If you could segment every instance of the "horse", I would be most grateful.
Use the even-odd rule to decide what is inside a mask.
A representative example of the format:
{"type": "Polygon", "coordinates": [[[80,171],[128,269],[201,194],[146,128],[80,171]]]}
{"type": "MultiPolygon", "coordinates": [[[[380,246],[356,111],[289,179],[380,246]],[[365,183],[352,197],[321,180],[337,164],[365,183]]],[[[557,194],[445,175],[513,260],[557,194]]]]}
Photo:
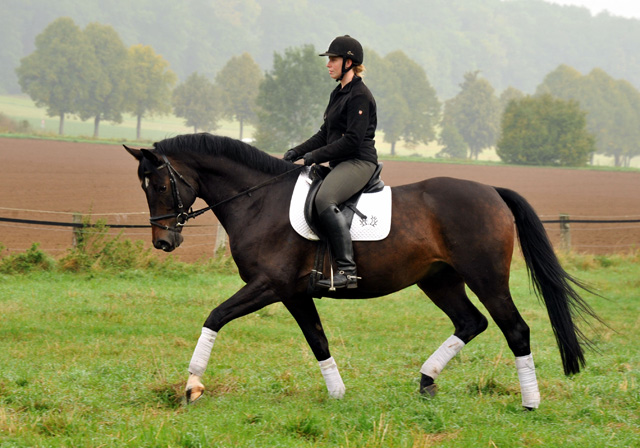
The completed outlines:
{"type": "MultiPolygon", "coordinates": [[[[382,241],[354,241],[354,252],[361,278],[356,289],[341,289],[323,292],[324,296],[337,299],[365,299],[384,296],[415,284],[449,317],[455,331],[422,365],[419,390],[426,398],[435,395],[437,388],[435,381],[448,362],[467,344],[487,328],[488,320],[467,297],[465,285],[474,293],[503,333],[515,359],[524,409],[539,407],[540,395],[530,345],[530,330],[513,302],[509,287],[510,266],[517,236],[534,290],[546,307],[566,376],[578,373],[585,364],[585,350],[590,343],[575,321],[598,316],[577,291],[589,288],[562,269],[540,220],[531,205],[519,194],[511,190],[456,178],[434,177],[415,183],[392,187],[391,233],[382,241]]],[[[282,160],[243,142],[226,137],[200,133],[175,136],[155,143],[151,149],[124,147],[138,162],[138,175],[149,206],[153,247],[169,253],[183,242],[182,228],[187,221],[211,209],[228,234],[230,251],[245,285],[229,298],[213,309],[205,321],[190,362],[185,393],[187,404],[202,398],[205,390],[202,380],[218,333],[229,322],[280,301],[295,319],[318,363],[330,398],[342,398],[346,390],[308,286],[319,243],[304,238],[295,232],[289,221],[288,206],[302,165],[282,160]],[[197,197],[203,199],[208,207],[196,211],[190,209],[197,197]]],[[[331,263],[327,253],[324,265],[327,272],[331,263]]]]}

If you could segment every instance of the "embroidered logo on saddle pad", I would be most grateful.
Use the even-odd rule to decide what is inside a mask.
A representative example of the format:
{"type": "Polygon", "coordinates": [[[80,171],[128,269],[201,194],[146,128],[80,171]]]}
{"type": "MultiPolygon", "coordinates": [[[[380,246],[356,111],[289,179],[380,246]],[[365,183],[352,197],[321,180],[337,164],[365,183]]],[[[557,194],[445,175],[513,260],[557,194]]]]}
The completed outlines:
{"type": "MultiPolygon", "coordinates": [[[[354,216],[350,230],[353,241],[378,241],[387,237],[389,233],[391,224],[391,187],[385,186],[383,190],[375,193],[368,193],[361,195],[356,207],[366,218],[362,218],[357,215],[354,216]]],[[[291,200],[289,213],[291,225],[297,233],[306,239],[316,241],[320,239],[311,229],[304,218],[304,204],[312,182],[309,176],[309,169],[305,168],[301,172],[297,180],[291,200]]]]}

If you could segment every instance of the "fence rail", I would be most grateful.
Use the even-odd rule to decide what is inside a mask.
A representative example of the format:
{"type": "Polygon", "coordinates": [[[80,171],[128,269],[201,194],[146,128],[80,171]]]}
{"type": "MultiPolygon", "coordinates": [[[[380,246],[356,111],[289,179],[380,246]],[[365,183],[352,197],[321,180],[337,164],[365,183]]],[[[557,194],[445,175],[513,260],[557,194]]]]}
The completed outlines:
{"type": "MultiPolygon", "coordinates": [[[[35,226],[66,227],[72,228],[74,233],[73,241],[75,241],[75,235],[88,225],[82,221],[82,217],[107,216],[139,216],[144,215],[148,216],[148,212],[108,213],[95,213],[82,215],[77,213],[0,207],[0,211],[4,210],[15,212],[42,214],[55,214],[72,216],[72,222],[4,217],[0,216],[0,222],[31,225],[35,226]]],[[[625,224],[640,223],[640,216],[594,217],[586,217],[580,216],[574,217],[564,214],[560,214],[558,219],[549,219],[547,215],[540,216],[541,222],[546,225],[551,224],[560,224],[559,228],[546,230],[559,230],[562,249],[571,250],[571,224],[625,224]]],[[[218,223],[216,232],[212,233],[193,235],[191,236],[216,236],[215,252],[226,247],[227,243],[225,229],[218,223]]],[[[114,229],[149,229],[151,224],[111,224],[105,223],[105,226],[114,229]]],[[[603,227],[587,229],[583,228],[572,230],[576,231],[591,230],[603,231],[640,228],[640,226],[629,226],[625,227],[603,227]]],[[[640,241],[631,244],[610,246],[582,245],[580,247],[600,248],[605,247],[640,247],[640,241]]],[[[206,225],[190,224],[189,227],[215,227],[215,225],[206,225]]]]}

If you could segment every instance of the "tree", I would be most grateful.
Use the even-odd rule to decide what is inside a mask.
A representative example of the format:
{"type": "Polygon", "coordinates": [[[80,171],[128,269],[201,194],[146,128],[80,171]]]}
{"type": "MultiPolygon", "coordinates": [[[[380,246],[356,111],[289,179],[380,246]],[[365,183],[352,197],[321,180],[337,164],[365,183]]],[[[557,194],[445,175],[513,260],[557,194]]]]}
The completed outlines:
{"type": "Polygon", "coordinates": [[[440,152],[436,154],[436,157],[448,157],[458,159],[463,159],[467,157],[468,146],[464,139],[451,120],[443,120],[440,135],[438,141],[439,144],[443,146],[440,152]]]}
{"type": "Polygon", "coordinates": [[[239,138],[243,139],[243,132],[244,124],[255,121],[256,117],[255,111],[256,107],[256,100],[263,77],[261,69],[258,65],[248,53],[244,53],[240,56],[231,58],[216,76],[216,84],[221,87],[221,96],[224,109],[224,115],[239,122],[239,138]]]}
{"type": "Polygon", "coordinates": [[[449,121],[457,130],[469,147],[470,157],[477,160],[480,153],[487,148],[495,145],[500,123],[500,104],[490,83],[486,80],[479,77],[479,71],[465,73],[460,93],[445,103],[444,121],[449,121]]]}
{"type": "Polygon", "coordinates": [[[84,120],[94,117],[94,138],[99,136],[99,127],[101,120],[107,120],[121,124],[124,105],[126,82],[127,49],[116,32],[111,26],[91,23],[83,30],[84,37],[90,45],[95,56],[96,67],[90,67],[93,77],[85,92],[87,96],[80,101],[79,108],[79,117],[84,120]]]}
{"type": "Polygon", "coordinates": [[[375,96],[378,107],[378,128],[384,132],[384,141],[391,144],[391,154],[395,156],[395,145],[401,138],[409,144],[428,143],[435,138],[435,127],[439,120],[441,106],[423,68],[409,58],[401,51],[395,51],[381,58],[374,52],[367,52],[367,65],[370,69],[367,73],[367,82],[375,96]]]}
{"type": "Polygon", "coordinates": [[[194,132],[198,132],[199,129],[209,131],[217,129],[219,119],[222,114],[221,97],[219,92],[219,88],[205,77],[194,72],[181,84],[177,86],[173,92],[173,105],[175,116],[186,118],[185,125],[194,127],[194,132]]]}
{"type": "Polygon", "coordinates": [[[81,101],[90,96],[88,80],[94,79],[97,63],[93,50],[84,37],[79,27],[69,18],[64,17],[56,20],[46,27],[43,32],[36,37],[36,48],[34,52],[22,59],[20,65],[16,70],[18,80],[23,92],[27,93],[38,107],[46,107],[46,114],[52,117],[56,116],[60,117],[59,130],[61,136],[64,132],[64,122],[65,114],[76,114],[79,110],[81,101]]]}
{"type": "Polygon", "coordinates": [[[547,75],[537,89],[538,93],[547,92],[558,98],[576,100],[587,113],[587,128],[596,138],[596,144],[599,153],[613,157],[615,166],[628,165],[631,158],[640,154],[640,147],[637,143],[640,139],[640,93],[628,81],[614,79],[601,69],[594,69],[588,75],[582,76],[577,70],[562,64],[555,70],[547,75]]]}
{"type": "Polygon", "coordinates": [[[177,80],[177,76],[169,68],[168,62],[161,56],[156,54],[152,48],[138,43],[128,49],[128,81],[126,109],[137,117],[136,138],[140,140],[142,117],[170,113],[171,109],[171,99],[172,89],[177,80]]]}
{"type": "Polygon", "coordinates": [[[579,104],[573,100],[568,101],[555,98],[548,94],[537,96],[528,96],[520,100],[511,101],[507,107],[502,119],[502,133],[497,148],[497,154],[506,163],[533,165],[578,166],[585,165],[590,155],[595,149],[595,139],[586,129],[586,113],[580,109],[579,104]]]}
{"type": "Polygon", "coordinates": [[[323,60],[318,57],[318,53],[312,45],[306,45],[301,47],[285,49],[284,55],[274,53],[273,69],[267,73],[260,86],[256,103],[258,107],[258,121],[256,133],[256,145],[266,150],[282,152],[309,137],[322,124],[322,115],[328,101],[329,95],[333,84],[324,67],[323,60]]]}
{"type": "Polygon", "coordinates": [[[500,113],[502,114],[508,105],[512,100],[518,100],[524,98],[525,94],[519,90],[515,88],[510,86],[501,93],[499,97],[500,109],[500,113]]]}

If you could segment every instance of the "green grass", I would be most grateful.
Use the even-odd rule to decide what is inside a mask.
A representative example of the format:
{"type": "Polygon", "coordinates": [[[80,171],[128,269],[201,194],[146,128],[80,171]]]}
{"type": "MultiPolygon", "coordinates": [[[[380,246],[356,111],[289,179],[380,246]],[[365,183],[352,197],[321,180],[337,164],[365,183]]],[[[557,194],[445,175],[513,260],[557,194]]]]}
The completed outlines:
{"type": "Polygon", "coordinates": [[[417,392],[420,364],[453,332],[449,320],[415,288],[371,301],[316,300],[348,393],[343,400],[328,399],[319,368],[292,317],[278,304],[231,323],[219,333],[205,379],[206,396],[195,406],[184,407],[182,401],[186,370],[203,322],[210,310],[242,286],[237,276],[177,269],[159,272],[135,270],[78,274],[47,272],[0,276],[0,447],[486,447],[550,446],[587,447],[628,447],[640,445],[640,366],[638,300],[640,269],[638,257],[577,257],[569,255],[562,257],[572,273],[592,284],[608,298],[588,297],[589,301],[612,328],[593,332],[600,354],[589,353],[587,370],[569,379],[564,376],[545,310],[531,294],[522,264],[516,263],[511,283],[517,306],[532,329],[532,344],[542,396],[542,406],[534,412],[522,411],[513,357],[495,324],[461,351],[438,379],[440,391],[436,399],[422,399],[417,392]]]}
{"type": "MultiPolygon", "coordinates": [[[[33,130],[52,137],[57,136],[59,125],[59,117],[48,117],[45,109],[36,107],[32,100],[28,96],[20,95],[0,95],[0,111],[16,121],[27,120],[33,130]],[[44,120],[44,129],[41,125],[44,120]]],[[[193,132],[193,128],[185,126],[183,119],[170,115],[145,117],[142,121],[141,140],[146,141],[155,141],[181,134],[193,132]]],[[[100,139],[113,139],[131,141],[136,141],[136,118],[126,113],[122,123],[118,124],[107,122],[102,122],[99,130],[100,139]]],[[[65,117],[64,136],[76,138],[80,137],[93,138],[93,119],[82,121],[75,117],[65,117]]],[[[237,138],[239,134],[239,127],[236,122],[222,121],[219,128],[215,132],[221,135],[226,135],[237,138]]],[[[253,132],[253,128],[249,126],[244,130],[249,136],[253,132]]]]}

